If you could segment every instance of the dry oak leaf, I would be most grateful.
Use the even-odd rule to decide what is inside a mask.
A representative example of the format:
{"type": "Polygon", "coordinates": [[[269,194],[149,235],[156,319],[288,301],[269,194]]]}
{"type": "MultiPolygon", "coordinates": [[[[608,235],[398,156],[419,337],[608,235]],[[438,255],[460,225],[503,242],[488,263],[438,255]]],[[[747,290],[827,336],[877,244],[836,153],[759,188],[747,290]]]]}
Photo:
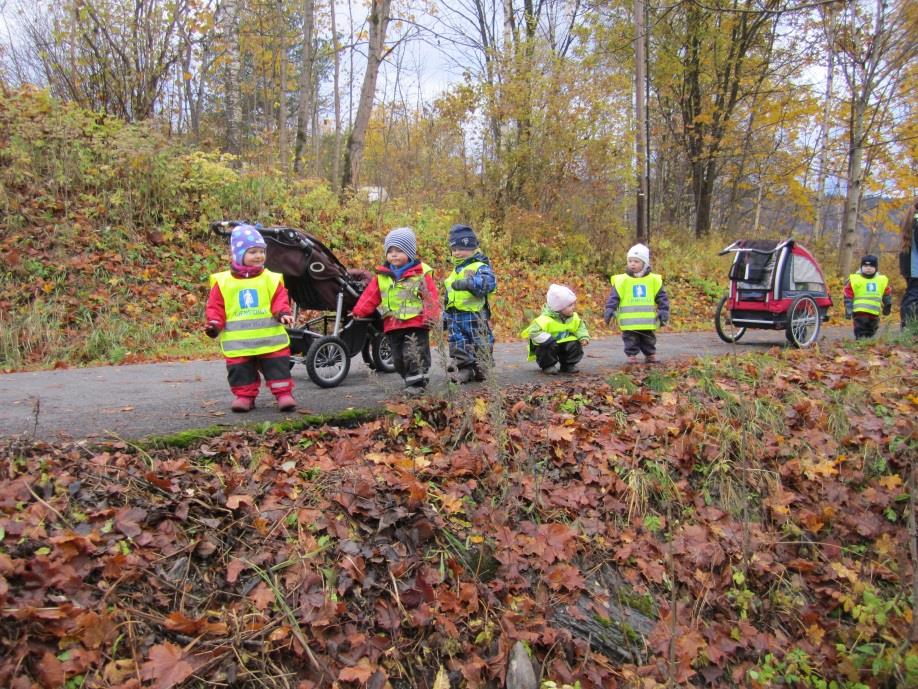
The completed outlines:
{"type": "Polygon", "coordinates": [[[231,510],[237,509],[240,505],[245,504],[252,506],[254,502],[252,495],[238,494],[236,495],[231,495],[227,498],[226,507],[231,510]]]}
{"type": "Polygon", "coordinates": [[[365,683],[368,681],[375,671],[368,658],[364,657],[358,661],[356,666],[347,667],[342,669],[338,677],[338,681],[343,681],[365,683]]]}
{"type": "Polygon", "coordinates": [[[156,680],[153,689],[169,689],[180,684],[195,671],[189,661],[185,660],[183,650],[169,641],[159,645],[153,646],[150,650],[149,656],[150,660],[143,665],[141,669],[143,680],[156,680]]]}
{"type": "Polygon", "coordinates": [[[48,689],[56,689],[64,684],[66,677],[62,663],[52,652],[46,652],[43,656],[39,665],[37,671],[41,685],[48,689]]]}
{"type": "Polygon", "coordinates": [[[134,659],[130,658],[113,660],[106,664],[103,670],[103,679],[110,684],[116,685],[121,684],[136,674],[136,665],[134,659]]]}

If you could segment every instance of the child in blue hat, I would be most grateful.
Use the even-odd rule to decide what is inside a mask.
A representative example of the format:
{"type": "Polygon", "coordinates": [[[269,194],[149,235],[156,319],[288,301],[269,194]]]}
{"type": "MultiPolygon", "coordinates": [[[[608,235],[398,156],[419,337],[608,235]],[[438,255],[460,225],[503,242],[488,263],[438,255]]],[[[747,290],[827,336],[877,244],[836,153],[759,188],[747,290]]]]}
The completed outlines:
{"type": "Polygon", "coordinates": [[[487,297],[496,290],[497,282],[488,257],[481,252],[477,236],[470,226],[456,223],[450,230],[448,239],[454,266],[444,282],[446,307],[444,320],[447,333],[451,361],[449,371],[452,381],[461,383],[484,379],[482,356],[492,361],[494,338],[490,325],[490,307],[487,297]]]}

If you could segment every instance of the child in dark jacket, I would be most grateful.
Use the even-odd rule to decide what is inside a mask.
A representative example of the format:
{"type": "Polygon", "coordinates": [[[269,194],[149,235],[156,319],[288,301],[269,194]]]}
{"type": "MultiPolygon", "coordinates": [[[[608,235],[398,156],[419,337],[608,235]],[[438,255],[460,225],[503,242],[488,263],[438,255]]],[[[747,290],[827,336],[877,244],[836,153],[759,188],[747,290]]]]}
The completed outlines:
{"type": "Polygon", "coordinates": [[[431,360],[428,328],[440,318],[439,301],[431,267],[417,259],[417,246],[414,231],[407,226],[389,231],[384,241],[386,262],[376,269],[377,275],[367,286],[352,311],[352,315],[359,318],[367,318],[379,308],[383,317],[383,328],[389,342],[397,372],[403,377],[408,394],[420,394],[426,386],[431,360]]]}
{"type": "Polygon", "coordinates": [[[853,319],[854,334],[856,339],[860,339],[873,337],[878,329],[881,310],[884,315],[889,315],[892,307],[892,296],[887,277],[878,272],[878,257],[874,255],[866,255],[861,259],[859,271],[849,276],[844,288],[844,301],[846,318],[853,319]]]}
{"type": "Polygon", "coordinates": [[[646,363],[656,362],[656,329],[666,325],[670,316],[670,306],[668,296],[662,284],[662,276],[650,272],[650,252],[648,247],[638,243],[627,252],[626,273],[612,276],[611,280],[612,286],[604,310],[604,321],[608,326],[615,317],[621,331],[625,353],[629,363],[636,363],[638,352],[643,353],[646,363]]]}
{"type": "Polygon", "coordinates": [[[297,406],[292,396],[293,382],[290,373],[289,337],[284,327],[294,323],[282,275],[265,269],[266,243],[258,230],[250,225],[238,225],[233,229],[230,240],[231,269],[210,276],[211,290],[207,301],[205,333],[212,338],[219,337],[222,351],[226,359],[229,385],[236,398],[231,405],[232,411],[244,413],[254,408],[260,385],[259,370],[273,394],[281,411],[292,411],[297,406]]]}
{"type": "Polygon", "coordinates": [[[485,379],[481,360],[492,361],[494,337],[490,327],[490,310],[487,296],[496,290],[496,279],[488,258],[479,249],[478,238],[470,226],[458,224],[450,228],[448,241],[455,266],[444,282],[446,307],[444,321],[447,332],[451,362],[449,371],[452,381],[461,383],[485,379]]]}

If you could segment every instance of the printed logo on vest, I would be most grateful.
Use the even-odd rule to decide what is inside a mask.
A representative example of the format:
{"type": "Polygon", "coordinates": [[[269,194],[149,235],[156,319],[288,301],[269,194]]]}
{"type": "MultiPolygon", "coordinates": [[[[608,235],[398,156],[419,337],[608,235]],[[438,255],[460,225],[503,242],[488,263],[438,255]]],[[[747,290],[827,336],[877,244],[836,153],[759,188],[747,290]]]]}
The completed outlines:
{"type": "Polygon", "coordinates": [[[239,306],[244,309],[258,307],[259,303],[257,290],[253,289],[245,289],[239,292],[239,306]]]}
{"type": "Polygon", "coordinates": [[[635,298],[647,298],[647,289],[646,285],[641,284],[637,284],[633,286],[633,292],[632,296],[635,298]]]}
{"type": "Polygon", "coordinates": [[[877,287],[876,283],[872,282],[868,282],[866,286],[867,292],[875,292],[877,291],[877,287]]]}

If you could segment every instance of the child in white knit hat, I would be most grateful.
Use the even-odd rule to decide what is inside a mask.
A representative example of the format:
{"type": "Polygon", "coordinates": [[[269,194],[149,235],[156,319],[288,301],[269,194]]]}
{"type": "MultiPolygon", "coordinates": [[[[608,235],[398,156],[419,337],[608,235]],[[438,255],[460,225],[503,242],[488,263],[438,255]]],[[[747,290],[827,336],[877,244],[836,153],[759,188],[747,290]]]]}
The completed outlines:
{"type": "Polygon", "coordinates": [[[650,272],[650,252],[648,247],[640,243],[631,247],[627,253],[626,273],[611,276],[612,286],[604,309],[604,321],[608,326],[614,317],[622,334],[625,353],[629,363],[636,363],[638,354],[643,353],[646,363],[656,362],[656,341],[655,330],[667,324],[670,316],[670,307],[668,297],[662,283],[662,276],[650,272]]]}
{"type": "Polygon", "coordinates": [[[546,294],[546,303],[541,313],[519,335],[528,339],[529,351],[528,360],[536,360],[541,371],[548,374],[578,372],[577,363],[583,358],[583,347],[589,343],[590,336],[585,323],[575,311],[576,295],[571,289],[563,285],[551,284],[546,294]]]}
{"type": "Polygon", "coordinates": [[[389,232],[384,241],[385,263],[376,269],[376,278],[370,281],[352,311],[352,315],[359,318],[369,317],[378,309],[382,310],[384,331],[389,342],[397,372],[403,377],[408,394],[420,394],[427,384],[431,358],[429,339],[429,327],[440,320],[439,300],[431,267],[418,258],[416,236],[410,227],[400,227],[389,232]]]}

